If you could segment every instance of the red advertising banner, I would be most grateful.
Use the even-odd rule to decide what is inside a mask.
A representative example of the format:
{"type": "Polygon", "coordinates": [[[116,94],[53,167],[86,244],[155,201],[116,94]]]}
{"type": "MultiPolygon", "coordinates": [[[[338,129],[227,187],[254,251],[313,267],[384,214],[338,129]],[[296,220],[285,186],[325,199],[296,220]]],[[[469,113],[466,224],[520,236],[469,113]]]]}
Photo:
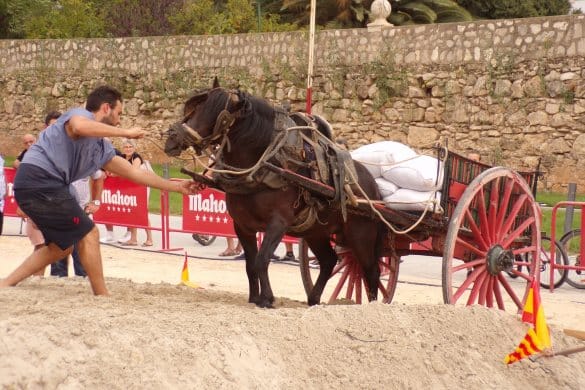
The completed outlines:
{"type": "Polygon", "coordinates": [[[148,208],[147,187],[141,185],[120,177],[107,177],[105,181],[99,211],[94,214],[94,221],[98,223],[110,223],[116,225],[139,227],[148,227],[148,208]]]}
{"type": "Polygon", "coordinates": [[[227,210],[224,193],[213,189],[207,188],[194,195],[183,195],[183,224],[182,229],[186,231],[197,233],[221,236],[236,236],[233,227],[233,221],[227,210]]]}
{"type": "Polygon", "coordinates": [[[13,185],[16,172],[14,168],[5,167],[4,172],[6,184],[6,192],[4,208],[4,216],[10,216],[15,217],[17,216],[16,212],[17,206],[14,196],[13,185]]]}

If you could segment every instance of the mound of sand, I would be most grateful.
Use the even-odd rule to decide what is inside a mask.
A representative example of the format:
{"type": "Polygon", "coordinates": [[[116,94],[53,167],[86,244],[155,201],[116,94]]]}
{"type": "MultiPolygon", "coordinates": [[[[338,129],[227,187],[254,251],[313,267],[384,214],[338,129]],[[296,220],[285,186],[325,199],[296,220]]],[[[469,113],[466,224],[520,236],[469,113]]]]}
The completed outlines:
{"type": "MultiPolygon", "coordinates": [[[[279,298],[275,310],[259,309],[246,302],[246,295],[195,289],[167,284],[137,284],[126,280],[109,279],[108,284],[113,295],[108,298],[91,296],[86,280],[45,278],[29,280],[17,287],[0,291],[0,387],[7,388],[179,388],[417,388],[449,389],[458,388],[557,388],[580,389],[585,381],[585,354],[541,359],[534,362],[527,359],[510,366],[503,365],[503,359],[523,337],[527,328],[516,317],[497,310],[443,305],[336,305],[307,308],[304,303],[279,298]]],[[[579,343],[552,326],[552,335],[556,350],[575,346],[579,343]]]]}
{"type": "MultiPolygon", "coordinates": [[[[274,389],[283,388],[334,389],[374,388],[489,389],[581,389],[585,383],[585,353],[524,361],[508,366],[502,362],[506,354],[513,351],[528,329],[516,315],[492,309],[446,305],[440,304],[440,288],[427,283],[400,283],[393,304],[306,306],[297,267],[274,264],[270,269],[272,285],[277,296],[276,309],[261,309],[247,303],[247,284],[243,271],[243,262],[198,260],[191,263],[192,276],[206,288],[195,289],[168,283],[178,279],[183,258],[164,254],[103,247],[105,273],[112,297],[93,297],[88,281],[80,278],[32,278],[13,288],[0,290],[0,388],[137,388],[144,389],[177,388],[274,389]]],[[[580,341],[565,335],[562,330],[565,326],[583,328],[582,291],[572,289],[543,295],[555,351],[585,345],[580,341]]],[[[1,237],[0,277],[6,276],[31,250],[23,237],[1,237]]]]}

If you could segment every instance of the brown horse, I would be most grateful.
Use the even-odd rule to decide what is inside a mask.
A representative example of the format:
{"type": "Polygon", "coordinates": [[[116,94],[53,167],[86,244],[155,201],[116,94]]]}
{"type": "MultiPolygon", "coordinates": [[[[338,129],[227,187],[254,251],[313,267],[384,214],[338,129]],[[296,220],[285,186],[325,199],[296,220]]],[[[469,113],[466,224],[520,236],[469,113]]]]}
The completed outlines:
{"type": "MultiPolygon", "coordinates": [[[[213,177],[217,187],[225,191],[228,210],[233,219],[237,235],[244,249],[249,287],[249,301],[261,307],[272,307],[274,297],[269,280],[268,269],[270,258],[285,234],[303,238],[320,263],[320,273],[313,289],[307,297],[309,305],[318,304],[325,286],[337,261],[337,256],[332,244],[332,236],[338,244],[351,249],[357,261],[361,264],[367,287],[369,300],[377,299],[379,273],[378,260],[385,231],[384,226],[375,219],[349,211],[345,219],[340,200],[325,199],[310,194],[300,185],[273,177],[257,163],[264,160],[308,176],[308,168],[265,155],[272,146],[280,130],[295,125],[284,111],[263,100],[238,90],[227,90],[215,85],[212,89],[203,91],[189,99],[184,106],[184,118],[167,132],[165,151],[168,155],[175,156],[191,146],[198,150],[213,148],[217,161],[214,169],[222,171],[213,177]],[[259,250],[256,239],[257,232],[266,232],[259,250]]],[[[380,199],[379,191],[371,174],[360,164],[355,162],[358,183],[370,199],[380,199]]],[[[286,139],[280,149],[289,147],[286,139]]]]}

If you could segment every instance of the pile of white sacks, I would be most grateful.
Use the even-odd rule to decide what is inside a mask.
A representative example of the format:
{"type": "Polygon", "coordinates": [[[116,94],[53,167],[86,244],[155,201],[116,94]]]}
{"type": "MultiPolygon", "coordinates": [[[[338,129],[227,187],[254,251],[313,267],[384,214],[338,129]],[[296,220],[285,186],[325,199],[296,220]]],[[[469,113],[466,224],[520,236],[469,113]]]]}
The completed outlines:
{"type": "Polygon", "coordinates": [[[408,146],[398,142],[384,141],[363,146],[351,152],[352,158],[365,166],[375,178],[386,206],[391,209],[402,210],[422,211],[426,209],[433,212],[440,212],[440,191],[443,180],[443,163],[436,158],[430,156],[418,154],[408,146]]]}

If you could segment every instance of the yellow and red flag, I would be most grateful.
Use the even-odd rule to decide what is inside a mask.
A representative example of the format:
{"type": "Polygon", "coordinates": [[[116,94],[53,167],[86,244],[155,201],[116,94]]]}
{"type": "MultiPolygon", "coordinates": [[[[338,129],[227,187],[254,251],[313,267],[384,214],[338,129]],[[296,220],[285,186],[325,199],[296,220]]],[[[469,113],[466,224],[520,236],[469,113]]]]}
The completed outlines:
{"type": "Polygon", "coordinates": [[[189,287],[196,288],[202,288],[197,284],[195,283],[190,281],[189,278],[188,259],[187,252],[185,252],[185,255],[183,267],[181,274],[181,284],[182,284],[189,287]]]}
{"type": "Polygon", "coordinates": [[[504,361],[507,365],[513,363],[533,354],[540,352],[551,347],[550,334],[546,324],[544,312],[540,298],[538,282],[534,279],[531,284],[522,315],[522,321],[531,323],[533,325],[515,350],[515,351],[507,355],[504,361]]]}

